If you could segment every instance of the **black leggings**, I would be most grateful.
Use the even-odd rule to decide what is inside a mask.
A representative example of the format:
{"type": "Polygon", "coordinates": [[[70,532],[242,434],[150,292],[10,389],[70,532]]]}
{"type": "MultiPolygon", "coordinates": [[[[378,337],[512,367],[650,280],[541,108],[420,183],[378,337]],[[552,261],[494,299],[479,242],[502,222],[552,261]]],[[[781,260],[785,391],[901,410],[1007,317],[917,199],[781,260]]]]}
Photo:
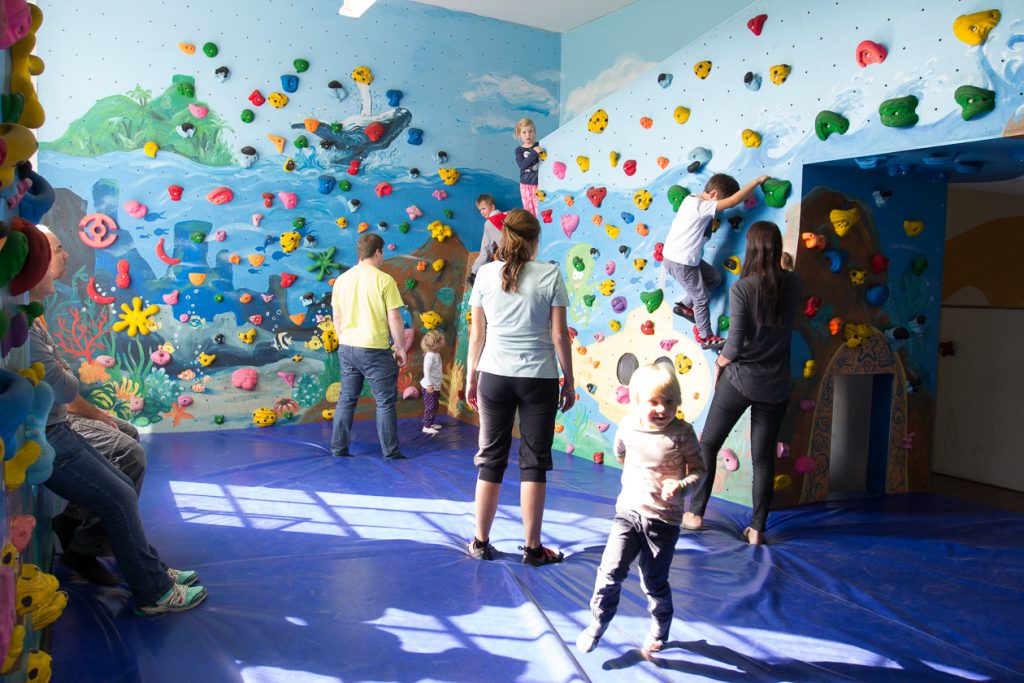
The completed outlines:
{"type": "Polygon", "coordinates": [[[700,441],[703,460],[707,469],[706,479],[691,500],[691,513],[703,516],[714,484],[718,453],[732,429],[747,408],[751,409],[751,430],[750,439],[753,471],[751,529],[764,532],[774,488],[774,464],[778,434],[789,400],[774,404],[752,401],[737,390],[727,378],[722,377],[715,387],[715,391],[700,441]]]}
{"type": "Polygon", "coordinates": [[[479,450],[473,461],[479,469],[478,478],[486,482],[501,483],[507,466],[515,416],[518,411],[521,441],[519,450],[520,480],[531,482],[546,482],[546,472],[552,469],[552,447],[559,394],[559,380],[555,378],[532,378],[510,377],[479,372],[478,399],[480,417],[479,450]]]}

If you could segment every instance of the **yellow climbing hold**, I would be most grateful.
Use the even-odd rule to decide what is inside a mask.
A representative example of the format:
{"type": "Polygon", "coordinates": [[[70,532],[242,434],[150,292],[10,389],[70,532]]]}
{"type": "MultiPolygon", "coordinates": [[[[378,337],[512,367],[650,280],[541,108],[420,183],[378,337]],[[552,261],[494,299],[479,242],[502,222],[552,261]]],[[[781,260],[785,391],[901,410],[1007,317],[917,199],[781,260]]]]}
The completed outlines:
{"type": "Polygon", "coordinates": [[[652,200],[652,195],[646,189],[642,189],[635,192],[633,199],[636,206],[642,210],[646,210],[650,207],[652,200]]]}
{"type": "Polygon", "coordinates": [[[642,272],[647,265],[648,261],[643,258],[637,258],[633,260],[634,267],[638,272],[642,272]]]}
{"type": "Polygon", "coordinates": [[[985,42],[988,34],[999,22],[1001,18],[1001,11],[994,9],[958,16],[953,25],[953,32],[957,38],[969,45],[980,45],[985,42]]]}
{"type": "Polygon", "coordinates": [[[769,77],[772,83],[779,85],[785,82],[791,72],[791,67],[786,64],[777,64],[779,65],[772,66],[769,73],[769,77]]]}
{"type": "Polygon", "coordinates": [[[614,293],[616,284],[614,280],[610,279],[606,279],[601,282],[599,286],[599,290],[601,294],[605,296],[609,296],[614,293]]]}
{"type": "Polygon", "coordinates": [[[588,122],[587,127],[590,132],[600,134],[605,130],[608,124],[609,120],[607,112],[603,109],[599,109],[593,113],[588,122]]]}
{"type": "Polygon", "coordinates": [[[536,198],[540,203],[546,200],[546,192],[540,189],[535,189],[534,194],[536,198]]]}
{"type": "Polygon", "coordinates": [[[699,79],[706,79],[711,71],[712,63],[710,60],[703,60],[694,64],[694,72],[699,79]]]}
{"type": "Polygon", "coordinates": [[[617,167],[618,162],[620,157],[619,153],[615,151],[611,151],[609,155],[610,165],[613,167],[617,167]]]}
{"type": "Polygon", "coordinates": [[[442,317],[435,311],[430,310],[420,314],[420,319],[424,327],[428,330],[432,330],[438,327],[443,321],[442,317]]]}
{"type": "Polygon", "coordinates": [[[284,233],[280,237],[280,241],[282,248],[285,253],[291,253],[297,249],[301,241],[301,236],[299,232],[295,231],[289,231],[284,233]]]}
{"type": "Polygon", "coordinates": [[[610,320],[609,325],[610,329],[614,332],[618,332],[621,328],[621,323],[616,320],[610,320]]]}
{"type": "Polygon", "coordinates": [[[120,304],[123,313],[119,314],[120,320],[113,324],[113,330],[117,332],[126,331],[129,336],[134,337],[140,333],[144,336],[148,335],[152,329],[156,329],[160,326],[149,318],[159,312],[159,306],[154,304],[144,307],[142,297],[133,297],[131,307],[126,304],[120,304]]]}
{"type": "Polygon", "coordinates": [[[338,217],[335,222],[339,228],[344,229],[348,227],[348,221],[346,217],[338,217]]]}
{"type": "Polygon", "coordinates": [[[435,272],[439,272],[444,269],[446,263],[444,259],[439,258],[432,263],[431,267],[435,272]]]}
{"type": "Polygon", "coordinates": [[[265,259],[265,254],[252,254],[247,256],[247,259],[253,267],[260,267],[264,263],[265,259]]]}
{"type": "Polygon", "coordinates": [[[451,227],[442,223],[440,220],[436,220],[428,225],[431,237],[439,242],[443,242],[448,238],[452,237],[453,233],[451,227]]]}
{"type": "Polygon", "coordinates": [[[588,157],[584,156],[579,156],[575,159],[578,165],[582,172],[588,172],[590,165],[590,161],[588,157]]]}
{"type": "Polygon", "coordinates": [[[689,119],[692,111],[687,107],[679,105],[673,110],[673,116],[676,122],[680,124],[686,123],[689,119]]]}
{"type": "Polygon", "coordinates": [[[373,82],[373,75],[371,70],[365,66],[358,66],[351,73],[351,78],[358,83],[368,85],[373,82]]]}
{"type": "Polygon", "coordinates": [[[619,228],[611,224],[605,224],[605,230],[608,236],[612,239],[617,239],[620,233],[619,228]]]}
{"type": "Polygon", "coordinates": [[[762,139],[760,134],[750,129],[744,129],[741,134],[741,138],[745,147],[752,148],[760,147],[762,139]]]}
{"type": "Polygon", "coordinates": [[[837,209],[830,211],[829,218],[837,235],[843,238],[855,224],[860,221],[861,215],[859,208],[856,206],[846,210],[841,210],[837,209]]]}
{"type": "Polygon", "coordinates": [[[923,232],[925,225],[923,221],[904,220],[903,225],[905,232],[908,236],[913,237],[920,235],[923,232]]]}
{"type": "Polygon", "coordinates": [[[242,332],[238,333],[238,337],[243,343],[248,344],[253,344],[256,334],[256,328],[250,328],[249,330],[242,332]]]}
{"type": "Polygon", "coordinates": [[[442,168],[444,167],[438,169],[438,174],[445,185],[450,186],[456,184],[460,177],[460,172],[454,168],[442,168]]]}
{"type": "Polygon", "coordinates": [[[159,147],[157,143],[153,141],[150,141],[144,144],[143,150],[145,154],[151,158],[155,158],[159,147]]]}

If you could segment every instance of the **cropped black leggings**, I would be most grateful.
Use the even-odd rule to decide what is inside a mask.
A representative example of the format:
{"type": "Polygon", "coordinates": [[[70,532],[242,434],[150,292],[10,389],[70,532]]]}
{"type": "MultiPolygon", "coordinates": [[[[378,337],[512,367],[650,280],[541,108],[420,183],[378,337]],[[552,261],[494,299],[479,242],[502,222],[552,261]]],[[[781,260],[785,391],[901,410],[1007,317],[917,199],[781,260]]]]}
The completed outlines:
{"type": "Polygon", "coordinates": [[[691,513],[703,516],[714,484],[718,453],[732,429],[747,408],[751,408],[751,432],[750,436],[753,477],[751,528],[763,532],[765,527],[774,489],[774,464],[778,434],[789,400],[774,404],[752,401],[737,390],[728,379],[723,377],[717,384],[700,441],[702,455],[707,471],[706,479],[691,500],[691,513]]]}
{"type": "Polygon", "coordinates": [[[515,417],[518,411],[521,441],[519,451],[520,481],[546,483],[546,472],[552,469],[552,447],[559,394],[559,379],[510,377],[480,372],[478,384],[478,400],[480,416],[479,449],[473,461],[479,469],[478,478],[486,482],[501,483],[507,466],[515,417]]]}

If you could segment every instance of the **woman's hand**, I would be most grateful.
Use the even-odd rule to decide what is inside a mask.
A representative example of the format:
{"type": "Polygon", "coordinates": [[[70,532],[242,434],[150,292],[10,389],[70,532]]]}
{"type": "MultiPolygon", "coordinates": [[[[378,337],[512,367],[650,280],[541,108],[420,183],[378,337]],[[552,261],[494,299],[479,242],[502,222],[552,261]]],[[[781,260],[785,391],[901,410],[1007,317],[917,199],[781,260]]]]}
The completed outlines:
{"type": "Polygon", "coordinates": [[[562,385],[559,398],[559,408],[562,413],[564,413],[571,409],[575,403],[576,398],[574,384],[569,382],[567,382],[562,385]]]}
{"type": "Polygon", "coordinates": [[[671,499],[680,489],[681,481],[673,478],[667,478],[662,483],[661,496],[662,500],[667,501],[671,499]]]}
{"type": "Polygon", "coordinates": [[[469,405],[478,410],[478,403],[476,382],[475,379],[467,379],[466,390],[466,400],[469,405]]]}

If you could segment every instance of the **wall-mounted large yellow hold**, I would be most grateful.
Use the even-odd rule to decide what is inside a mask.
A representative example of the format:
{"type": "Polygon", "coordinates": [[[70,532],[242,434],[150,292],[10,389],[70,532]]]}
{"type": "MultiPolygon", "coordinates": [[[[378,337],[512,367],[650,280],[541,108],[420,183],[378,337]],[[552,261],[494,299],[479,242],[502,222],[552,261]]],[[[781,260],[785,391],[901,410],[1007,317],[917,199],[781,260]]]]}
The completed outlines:
{"type": "Polygon", "coordinates": [[[256,328],[250,328],[249,330],[242,332],[238,333],[238,337],[243,343],[247,344],[251,344],[254,342],[256,334],[256,328]]]}
{"type": "Polygon", "coordinates": [[[687,107],[680,105],[675,108],[673,112],[673,117],[676,122],[680,124],[686,123],[689,119],[692,111],[687,107]]]}
{"type": "Polygon", "coordinates": [[[275,108],[283,108],[288,104],[289,98],[285,94],[278,92],[273,92],[268,97],[268,102],[275,108]]]}
{"type": "Polygon", "coordinates": [[[652,200],[652,195],[646,189],[642,189],[635,192],[633,199],[636,206],[642,210],[646,210],[650,207],[652,200]]]}
{"type": "Polygon", "coordinates": [[[150,141],[144,144],[143,149],[144,153],[151,158],[155,158],[159,148],[158,144],[154,141],[150,141]]]}
{"type": "Polygon", "coordinates": [[[679,374],[687,374],[692,368],[693,363],[691,359],[685,355],[680,353],[675,356],[674,362],[676,369],[679,374]]]}
{"type": "Polygon", "coordinates": [[[216,354],[212,354],[200,353],[198,357],[199,363],[204,367],[209,367],[216,359],[216,354]]]}
{"type": "Polygon", "coordinates": [[[605,230],[608,236],[612,239],[617,239],[620,233],[620,229],[612,224],[605,224],[605,230]]]}
{"type": "Polygon", "coordinates": [[[445,185],[452,186],[460,179],[460,172],[455,168],[442,168],[444,167],[438,169],[438,174],[445,185]]]}
{"type": "Polygon", "coordinates": [[[641,273],[647,265],[648,261],[642,258],[635,258],[633,261],[634,268],[641,273]]]}
{"type": "Polygon", "coordinates": [[[711,71],[712,63],[710,60],[703,60],[694,64],[694,72],[699,79],[706,79],[711,71]]]}
{"type": "Polygon", "coordinates": [[[599,288],[600,293],[605,296],[609,296],[614,293],[616,284],[614,280],[610,279],[606,279],[600,283],[599,288]]]}
{"type": "Polygon", "coordinates": [[[617,167],[618,162],[620,157],[619,153],[615,151],[611,151],[609,155],[610,165],[613,167],[617,167]]]}
{"type": "Polygon", "coordinates": [[[546,192],[538,188],[534,190],[534,195],[538,202],[544,202],[546,199],[546,192]]]}
{"type": "Polygon", "coordinates": [[[1001,12],[995,9],[958,16],[953,24],[953,32],[958,39],[970,45],[980,45],[985,42],[988,34],[999,22],[1001,18],[1001,12]]]}
{"type": "Polygon", "coordinates": [[[451,227],[442,223],[440,220],[435,220],[427,226],[431,234],[431,238],[435,239],[439,242],[443,242],[453,234],[451,227]]]}
{"type": "Polygon", "coordinates": [[[607,113],[604,109],[599,109],[592,114],[588,122],[587,127],[590,132],[600,134],[606,129],[609,122],[609,118],[607,113]]]}
{"type": "Polygon", "coordinates": [[[621,323],[616,320],[610,320],[609,325],[610,329],[614,332],[618,332],[621,328],[621,323]]]}
{"type": "Polygon", "coordinates": [[[348,221],[346,217],[338,217],[335,221],[339,228],[344,229],[348,227],[348,221]]]}
{"type": "Polygon", "coordinates": [[[433,271],[437,272],[441,272],[444,268],[446,264],[446,260],[439,258],[432,262],[431,267],[433,271]]]}
{"type": "Polygon", "coordinates": [[[42,59],[31,54],[36,45],[36,34],[43,20],[42,12],[35,4],[28,4],[31,20],[29,32],[20,40],[10,47],[11,59],[11,67],[10,86],[11,92],[21,94],[24,98],[24,105],[19,119],[12,121],[33,129],[41,127],[45,121],[45,113],[37,95],[32,78],[44,73],[45,65],[42,59]]]}
{"type": "Polygon", "coordinates": [[[791,72],[791,67],[786,64],[777,64],[779,65],[772,66],[769,73],[769,77],[772,83],[779,85],[785,82],[791,72]]]}
{"type": "Polygon", "coordinates": [[[365,66],[358,66],[351,73],[351,78],[358,83],[368,85],[373,82],[373,75],[371,70],[365,66]]]}
{"type": "Polygon", "coordinates": [[[750,129],[744,129],[741,134],[741,139],[745,147],[751,148],[755,148],[761,145],[762,138],[760,134],[750,129]]]}
{"type": "Polygon", "coordinates": [[[817,364],[815,360],[809,360],[805,362],[803,370],[803,378],[809,378],[813,377],[816,372],[817,368],[817,364]]]}
{"type": "Polygon", "coordinates": [[[254,424],[258,427],[268,427],[273,425],[276,423],[277,417],[273,410],[264,406],[253,411],[252,418],[254,424]]]}
{"type": "Polygon", "coordinates": [[[847,323],[844,329],[845,344],[848,348],[852,349],[860,347],[871,335],[871,329],[869,325],[865,324],[859,324],[847,323]]]}
{"type": "Polygon", "coordinates": [[[584,156],[579,156],[575,159],[578,165],[582,172],[588,172],[590,165],[590,161],[588,157],[584,156]]]}
{"type": "Polygon", "coordinates": [[[846,210],[835,209],[830,212],[829,218],[838,237],[844,237],[849,231],[861,218],[861,212],[856,206],[846,210]]]}
{"type": "Polygon", "coordinates": [[[436,328],[444,321],[436,311],[431,310],[419,315],[423,325],[428,331],[436,328]]]}
{"type": "Polygon", "coordinates": [[[301,236],[299,232],[295,231],[289,231],[284,233],[280,237],[280,241],[282,248],[285,253],[291,253],[297,249],[301,241],[301,236]]]}
{"type": "Polygon", "coordinates": [[[851,281],[851,285],[855,286],[859,286],[865,284],[866,270],[849,270],[849,276],[851,281]]]}
{"type": "Polygon", "coordinates": [[[905,232],[908,236],[913,237],[920,235],[923,231],[925,226],[923,221],[904,220],[903,225],[905,232]]]}

